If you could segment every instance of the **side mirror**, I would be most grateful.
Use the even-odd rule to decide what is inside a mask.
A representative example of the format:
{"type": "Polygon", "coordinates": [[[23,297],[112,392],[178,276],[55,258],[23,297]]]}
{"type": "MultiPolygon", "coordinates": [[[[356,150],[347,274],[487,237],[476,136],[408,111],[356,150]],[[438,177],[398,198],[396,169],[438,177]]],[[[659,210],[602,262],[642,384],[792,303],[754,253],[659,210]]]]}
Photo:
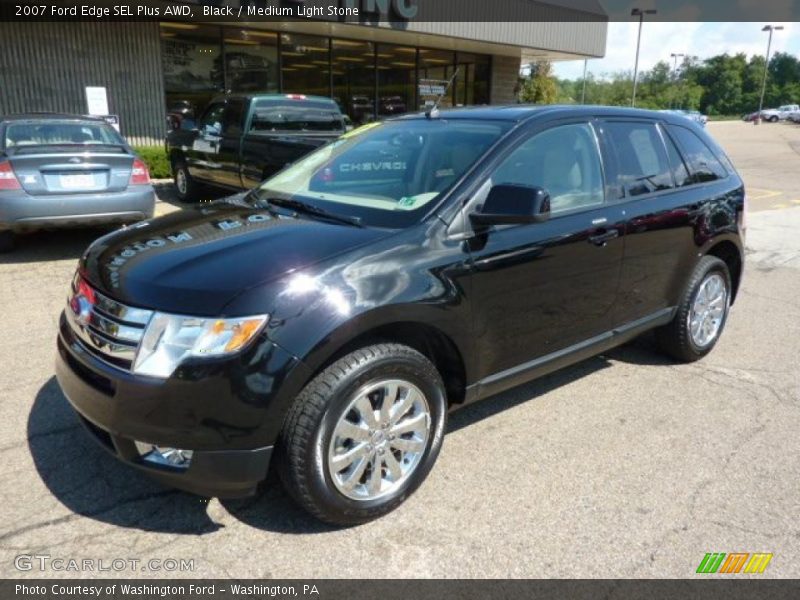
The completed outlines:
{"type": "Polygon", "coordinates": [[[544,222],[550,218],[550,197],[548,192],[540,187],[511,184],[500,184],[492,187],[483,205],[478,212],[471,213],[470,218],[474,225],[484,226],[504,224],[526,224],[544,222]]]}

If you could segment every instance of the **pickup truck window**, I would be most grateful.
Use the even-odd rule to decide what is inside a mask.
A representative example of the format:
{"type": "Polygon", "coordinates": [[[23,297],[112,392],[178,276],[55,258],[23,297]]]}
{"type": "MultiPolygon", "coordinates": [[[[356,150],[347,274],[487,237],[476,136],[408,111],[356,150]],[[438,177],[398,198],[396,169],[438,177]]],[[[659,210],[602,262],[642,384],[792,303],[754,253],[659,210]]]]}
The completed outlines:
{"type": "Polygon", "coordinates": [[[264,183],[257,194],[260,199],[295,197],[306,200],[338,214],[360,217],[367,224],[390,227],[404,227],[415,223],[439,197],[451,188],[466,172],[513,124],[507,122],[456,120],[421,119],[389,122],[370,126],[361,132],[323,147],[264,183]]]}
{"type": "Polygon", "coordinates": [[[334,103],[313,102],[298,100],[279,101],[269,100],[257,100],[254,108],[250,129],[251,133],[297,132],[326,133],[344,131],[344,125],[340,112],[334,103]]]}

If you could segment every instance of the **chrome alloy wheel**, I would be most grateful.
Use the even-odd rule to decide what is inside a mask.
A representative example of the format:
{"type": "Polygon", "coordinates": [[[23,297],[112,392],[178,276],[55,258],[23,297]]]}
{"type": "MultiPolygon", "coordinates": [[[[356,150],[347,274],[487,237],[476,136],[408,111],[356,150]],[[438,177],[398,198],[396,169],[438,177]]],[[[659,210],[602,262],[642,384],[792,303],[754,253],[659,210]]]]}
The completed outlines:
{"type": "Polygon", "coordinates": [[[701,349],[705,348],[715,340],[719,333],[729,305],[729,292],[725,279],[718,273],[714,272],[708,275],[703,281],[697,291],[688,319],[689,330],[694,344],[701,349]]]}
{"type": "Polygon", "coordinates": [[[188,187],[187,184],[187,176],[183,168],[179,168],[176,173],[176,186],[178,190],[181,195],[186,195],[188,187]]]}
{"type": "Polygon", "coordinates": [[[392,379],[372,383],[358,391],[340,417],[334,429],[328,450],[327,461],[329,472],[337,490],[350,499],[362,501],[374,500],[392,493],[407,481],[419,464],[425,451],[431,431],[431,417],[428,402],[420,389],[408,381],[392,379]]]}

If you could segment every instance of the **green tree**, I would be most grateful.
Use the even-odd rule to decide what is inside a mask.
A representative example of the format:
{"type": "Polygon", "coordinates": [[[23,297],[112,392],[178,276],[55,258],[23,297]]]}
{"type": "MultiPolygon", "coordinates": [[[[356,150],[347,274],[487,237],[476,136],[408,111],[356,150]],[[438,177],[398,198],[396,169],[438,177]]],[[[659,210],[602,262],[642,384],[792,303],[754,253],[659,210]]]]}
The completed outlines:
{"type": "Polygon", "coordinates": [[[542,60],[530,65],[530,76],[526,79],[522,85],[520,93],[520,99],[523,103],[546,104],[552,104],[557,100],[558,93],[556,80],[552,73],[552,67],[549,61],[542,60]]]}

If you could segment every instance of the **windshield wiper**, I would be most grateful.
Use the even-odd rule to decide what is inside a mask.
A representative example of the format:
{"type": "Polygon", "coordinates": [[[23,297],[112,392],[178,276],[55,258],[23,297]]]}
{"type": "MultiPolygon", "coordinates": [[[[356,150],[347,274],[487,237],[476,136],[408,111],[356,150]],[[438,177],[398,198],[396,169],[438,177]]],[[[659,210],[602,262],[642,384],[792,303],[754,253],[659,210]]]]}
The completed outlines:
{"type": "Polygon", "coordinates": [[[340,215],[326,210],[317,206],[293,199],[269,198],[260,202],[289,209],[297,212],[330,220],[358,227],[364,227],[361,218],[353,216],[340,215]]]}

